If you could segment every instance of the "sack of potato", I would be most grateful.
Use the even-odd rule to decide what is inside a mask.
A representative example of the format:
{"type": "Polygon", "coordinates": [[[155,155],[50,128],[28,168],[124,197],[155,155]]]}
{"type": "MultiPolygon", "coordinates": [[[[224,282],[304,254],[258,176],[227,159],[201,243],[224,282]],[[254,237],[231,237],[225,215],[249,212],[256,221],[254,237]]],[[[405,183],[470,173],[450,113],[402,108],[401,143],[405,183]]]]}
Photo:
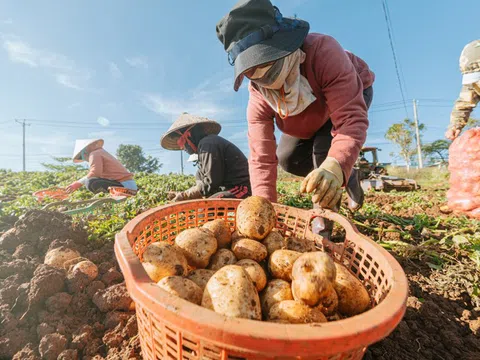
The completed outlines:
{"type": "Polygon", "coordinates": [[[153,281],[160,287],[171,294],[229,317],[242,318],[280,323],[320,323],[357,315],[365,311],[370,306],[370,297],[362,283],[343,266],[334,262],[330,256],[316,248],[312,241],[293,237],[285,238],[275,227],[277,222],[275,209],[269,201],[261,197],[253,196],[242,201],[237,208],[236,219],[237,227],[232,233],[229,224],[221,219],[208,222],[200,228],[187,229],[178,234],[173,245],[160,242],[149,244],[142,256],[144,269],[153,281]]]}

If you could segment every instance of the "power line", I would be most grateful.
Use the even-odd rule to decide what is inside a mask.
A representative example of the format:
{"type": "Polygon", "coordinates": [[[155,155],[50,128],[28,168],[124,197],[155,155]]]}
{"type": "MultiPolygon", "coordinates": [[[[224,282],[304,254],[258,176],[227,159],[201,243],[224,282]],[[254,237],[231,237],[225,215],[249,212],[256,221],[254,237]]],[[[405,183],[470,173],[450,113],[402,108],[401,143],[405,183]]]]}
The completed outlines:
{"type": "Polygon", "coordinates": [[[401,77],[400,75],[398,62],[396,54],[392,37],[392,32],[391,27],[392,27],[388,16],[386,0],[382,0],[382,5],[384,13],[387,29],[390,45],[392,51],[395,67],[398,82],[402,98],[403,104],[407,118],[409,117],[406,103],[406,99],[403,88],[402,83],[401,77]]]}

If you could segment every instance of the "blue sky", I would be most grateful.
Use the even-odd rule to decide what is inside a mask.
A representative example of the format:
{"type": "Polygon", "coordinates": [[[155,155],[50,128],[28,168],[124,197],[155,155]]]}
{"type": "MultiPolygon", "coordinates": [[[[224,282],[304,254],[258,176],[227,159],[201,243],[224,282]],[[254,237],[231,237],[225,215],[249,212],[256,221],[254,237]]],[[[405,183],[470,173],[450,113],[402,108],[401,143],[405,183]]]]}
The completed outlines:
{"type": "MultiPolygon", "coordinates": [[[[186,111],[215,119],[223,125],[222,135],[248,153],[245,112],[248,96],[245,84],[237,94],[232,89],[233,70],[215,33],[215,24],[236,1],[231,0],[183,1],[61,1],[23,2],[15,0],[1,0],[0,8],[0,167],[21,170],[21,127],[13,119],[33,119],[27,130],[27,170],[42,170],[41,162],[50,160],[50,155],[71,155],[75,138],[104,137],[107,149],[113,153],[119,144],[139,144],[151,155],[159,157],[164,166],[161,172],[180,171],[179,153],[160,150],[159,138],[181,112],[186,111]]],[[[458,57],[464,45],[478,37],[478,12],[465,10],[478,8],[478,1],[471,0],[453,1],[415,0],[389,1],[397,53],[406,85],[409,117],[413,116],[411,98],[419,99],[419,119],[428,127],[423,139],[428,142],[442,137],[449,120],[451,107],[460,90],[461,78],[458,68],[458,57]]],[[[376,74],[375,93],[369,118],[371,123],[366,144],[380,146],[383,150],[379,159],[387,162],[392,148],[383,137],[388,126],[405,118],[380,0],[361,1],[315,0],[278,0],[274,2],[286,17],[295,15],[310,22],[312,31],[332,35],[347,49],[362,57],[376,74]]],[[[192,173],[195,169],[189,164],[185,170],[192,173]]]]}

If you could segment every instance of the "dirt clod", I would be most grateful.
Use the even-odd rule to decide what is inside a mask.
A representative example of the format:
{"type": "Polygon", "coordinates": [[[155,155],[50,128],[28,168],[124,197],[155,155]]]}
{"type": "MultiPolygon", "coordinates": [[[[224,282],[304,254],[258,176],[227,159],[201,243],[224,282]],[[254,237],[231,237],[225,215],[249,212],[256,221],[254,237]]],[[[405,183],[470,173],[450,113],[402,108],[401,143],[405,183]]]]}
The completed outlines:
{"type": "Polygon", "coordinates": [[[62,335],[57,333],[46,335],[41,339],[39,347],[39,352],[43,359],[48,360],[56,360],[60,354],[65,350],[67,345],[67,341],[66,337],[62,335]]]}
{"type": "Polygon", "coordinates": [[[120,284],[117,284],[103,290],[99,290],[93,297],[93,301],[96,306],[103,312],[108,312],[116,310],[120,310],[127,311],[130,309],[132,302],[124,283],[120,284]]]}

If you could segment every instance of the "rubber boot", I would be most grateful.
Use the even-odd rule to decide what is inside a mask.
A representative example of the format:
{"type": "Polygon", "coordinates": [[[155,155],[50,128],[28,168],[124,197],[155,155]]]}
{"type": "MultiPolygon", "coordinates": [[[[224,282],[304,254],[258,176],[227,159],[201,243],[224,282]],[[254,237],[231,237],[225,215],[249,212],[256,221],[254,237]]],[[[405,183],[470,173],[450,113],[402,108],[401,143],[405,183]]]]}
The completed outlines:
{"type": "Polygon", "coordinates": [[[364,192],[360,182],[359,171],[354,168],[349,179],[346,187],[348,204],[348,208],[352,211],[356,211],[360,209],[363,205],[364,201],[364,192]]]}

